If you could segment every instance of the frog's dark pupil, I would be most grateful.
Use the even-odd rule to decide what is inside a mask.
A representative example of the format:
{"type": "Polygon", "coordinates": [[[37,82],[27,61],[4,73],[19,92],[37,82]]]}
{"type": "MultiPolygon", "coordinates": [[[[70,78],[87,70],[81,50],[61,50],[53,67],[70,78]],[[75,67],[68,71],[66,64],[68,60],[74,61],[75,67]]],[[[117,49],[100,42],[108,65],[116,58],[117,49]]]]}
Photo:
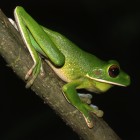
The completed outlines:
{"type": "Polygon", "coordinates": [[[114,65],[110,66],[110,67],[108,72],[110,76],[114,78],[118,76],[120,72],[120,70],[118,66],[117,65],[114,65]]]}

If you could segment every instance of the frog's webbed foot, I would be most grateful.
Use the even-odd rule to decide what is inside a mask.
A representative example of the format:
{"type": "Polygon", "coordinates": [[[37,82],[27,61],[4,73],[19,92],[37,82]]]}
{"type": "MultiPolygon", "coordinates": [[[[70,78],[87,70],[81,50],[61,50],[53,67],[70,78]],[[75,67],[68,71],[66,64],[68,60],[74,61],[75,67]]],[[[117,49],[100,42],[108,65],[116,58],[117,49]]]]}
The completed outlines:
{"type": "Polygon", "coordinates": [[[89,128],[92,128],[94,126],[91,114],[89,113],[94,113],[96,116],[101,117],[103,116],[103,111],[98,109],[98,107],[94,105],[90,104],[92,105],[84,104],[83,102],[83,107],[81,111],[84,117],[89,128]]]}
{"type": "Polygon", "coordinates": [[[25,80],[27,80],[26,88],[28,88],[32,85],[34,81],[37,77],[41,70],[43,72],[42,64],[40,56],[38,60],[38,61],[34,63],[34,64],[30,69],[25,76],[25,80]]]}
{"type": "Polygon", "coordinates": [[[104,111],[100,110],[99,109],[96,105],[92,104],[91,105],[92,96],[93,95],[89,94],[78,93],[79,96],[82,102],[88,104],[91,108],[90,107],[91,112],[92,112],[98,116],[98,117],[102,117],[103,116],[103,112],[104,111]]]}

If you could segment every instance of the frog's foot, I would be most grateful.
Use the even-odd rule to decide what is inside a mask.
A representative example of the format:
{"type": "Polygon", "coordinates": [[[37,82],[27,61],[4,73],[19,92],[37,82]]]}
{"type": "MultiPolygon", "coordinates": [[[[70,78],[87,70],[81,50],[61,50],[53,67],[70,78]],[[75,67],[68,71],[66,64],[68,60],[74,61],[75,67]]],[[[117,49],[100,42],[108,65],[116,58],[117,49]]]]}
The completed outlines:
{"type": "Polygon", "coordinates": [[[103,112],[104,111],[100,110],[99,109],[96,105],[92,104],[91,103],[92,96],[93,95],[89,94],[78,93],[79,96],[82,102],[87,104],[92,108],[90,109],[91,111],[92,112],[98,116],[98,117],[102,117],[103,116],[103,112]]]}
{"type": "Polygon", "coordinates": [[[78,94],[82,102],[87,104],[91,104],[92,95],[91,94],[87,94],[79,93],[78,94]]]}
{"type": "Polygon", "coordinates": [[[93,125],[92,117],[90,113],[94,113],[96,116],[101,117],[103,116],[103,111],[98,109],[98,107],[94,105],[88,105],[83,103],[80,109],[79,109],[83,115],[87,124],[89,128],[92,128],[94,124],[93,125]]]}
{"type": "Polygon", "coordinates": [[[29,88],[33,83],[36,78],[40,72],[41,69],[42,71],[42,66],[41,59],[39,59],[37,63],[35,63],[27,73],[25,77],[25,80],[27,80],[26,88],[29,88]]]}

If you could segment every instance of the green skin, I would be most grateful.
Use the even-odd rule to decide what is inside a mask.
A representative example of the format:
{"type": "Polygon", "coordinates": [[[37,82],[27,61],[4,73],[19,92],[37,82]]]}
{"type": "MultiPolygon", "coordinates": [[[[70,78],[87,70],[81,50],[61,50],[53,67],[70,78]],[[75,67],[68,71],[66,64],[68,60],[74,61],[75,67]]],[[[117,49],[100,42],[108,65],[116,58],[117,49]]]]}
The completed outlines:
{"type": "MultiPolygon", "coordinates": [[[[90,111],[100,117],[103,115],[103,112],[96,107],[88,104],[77,94],[77,89],[86,89],[93,92],[97,93],[104,92],[111,88],[113,85],[124,86],[128,86],[130,83],[130,77],[126,73],[121,70],[119,65],[117,61],[113,60],[108,61],[108,62],[100,60],[99,58],[82,50],[65,37],[59,33],[46,28],[40,25],[21,7],[17,6],[14,12],[17,25],[23,39],[33,59],[34,64],[28,72],[25,77],[28,81],[26,87],[30,87],[33,83],[37,76],[40,72],[41,68],[41,59],[39,54],[43,55],[46,60],[51,67],[61,79],[68,83],[61,88],[67,100],[80,111],[83,115],[89,128],[93,127],[92,117],[90,115],[90,111]],[[28,80],[30,76],[30,80],[28,80]]],[[[91,97],[86,97],[89,98],[91,97]]]]}

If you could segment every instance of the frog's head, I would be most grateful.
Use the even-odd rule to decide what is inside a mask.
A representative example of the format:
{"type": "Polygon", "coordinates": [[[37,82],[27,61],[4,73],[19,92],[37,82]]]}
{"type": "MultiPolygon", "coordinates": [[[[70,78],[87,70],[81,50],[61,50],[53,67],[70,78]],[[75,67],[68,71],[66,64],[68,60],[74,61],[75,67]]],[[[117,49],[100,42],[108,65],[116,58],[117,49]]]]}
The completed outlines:
{"type": "Polygon", "coordinates": [[[92,72],[88,73],[86,76],[91,79],[95,80],[95,81],[108,84],[113,85],[124,86],[128,86],[130,83],[130,79],[129,75],[124,72],[120,69],[120,66],[118,62],[114,60],[111,60],[101,66],[95,66],[97,67],[93,69],[92,72]]]}

